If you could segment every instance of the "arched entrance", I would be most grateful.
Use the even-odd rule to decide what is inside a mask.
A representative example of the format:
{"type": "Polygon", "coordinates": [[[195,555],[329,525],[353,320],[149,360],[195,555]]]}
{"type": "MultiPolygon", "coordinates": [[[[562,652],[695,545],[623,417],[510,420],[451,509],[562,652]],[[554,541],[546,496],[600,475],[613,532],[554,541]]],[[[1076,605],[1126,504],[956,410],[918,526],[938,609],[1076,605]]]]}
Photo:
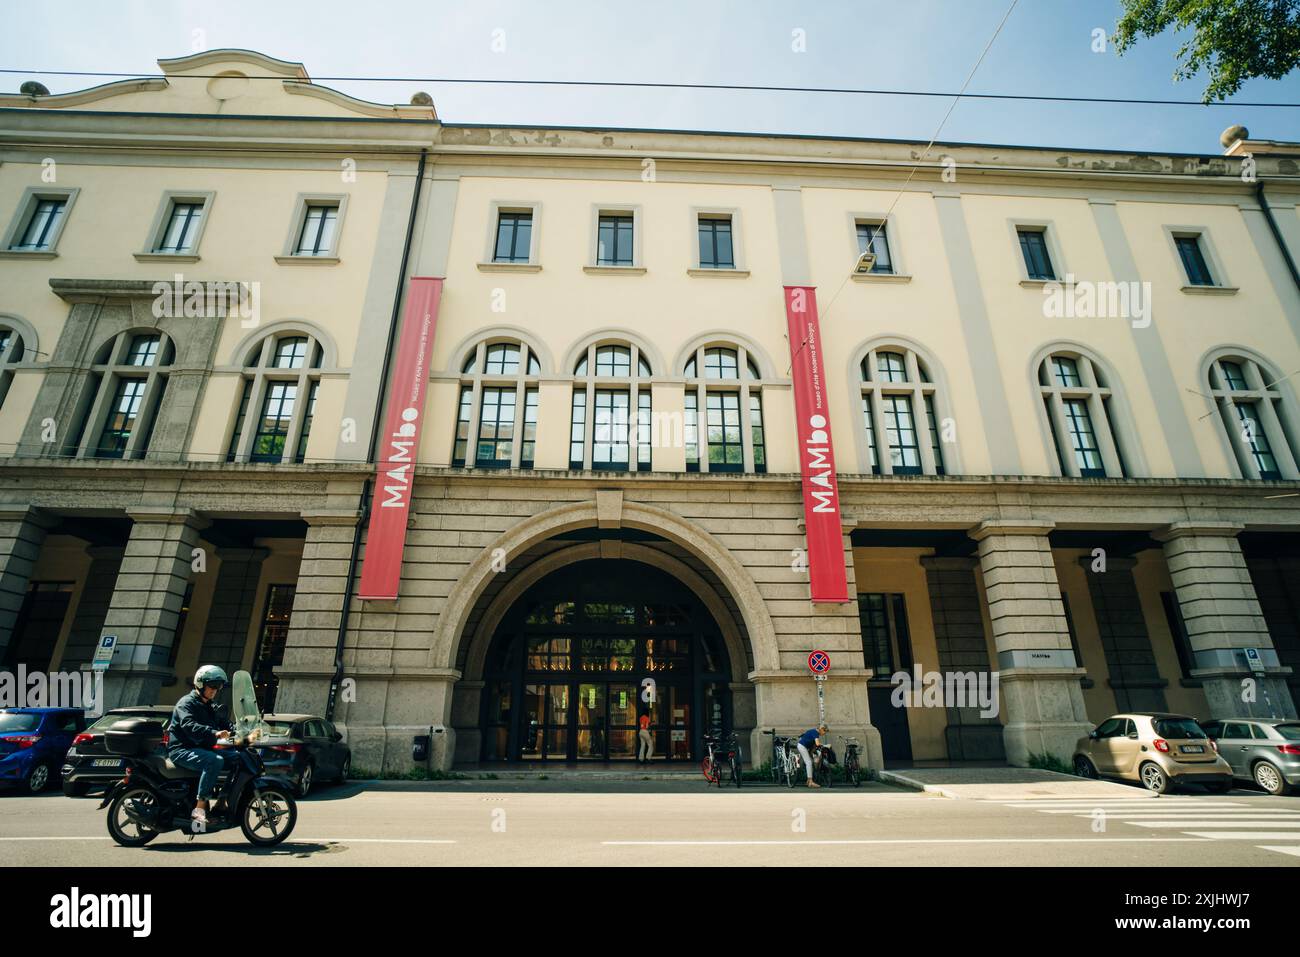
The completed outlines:
{"type": "Polygon", "coordinates": [[[627,559],[590,559],[569,564],[534,583],[511,607],[496,630],[485,662],[482,704],[482,760],[611,761],[636,759],[638,717],[648,714],[657,761],[693,760],[701,753],[700,736],[712,726],[732,727],[730,664],[718,624],[696,595],[672,575],[644,563],[627,559]]]}

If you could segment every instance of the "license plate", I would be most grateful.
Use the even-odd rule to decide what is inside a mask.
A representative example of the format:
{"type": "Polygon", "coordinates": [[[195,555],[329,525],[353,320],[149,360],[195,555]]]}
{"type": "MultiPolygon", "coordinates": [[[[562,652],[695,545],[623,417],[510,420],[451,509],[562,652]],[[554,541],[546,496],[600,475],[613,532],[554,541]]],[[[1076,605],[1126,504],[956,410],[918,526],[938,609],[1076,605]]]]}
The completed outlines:
{"type": "Polygon", "coordinates": [[[98,767],[112,767],[116,768],[121,766],[121,761],[117,759],[110,759],[102,758],[93,760],[93,766],[98,767]]]}
{"type": "Polygon", "coordinates": [[[1204,746],[1200,745],[1184,745],[1179,748],[1184,753],[1204,753],[1204,746]]]}

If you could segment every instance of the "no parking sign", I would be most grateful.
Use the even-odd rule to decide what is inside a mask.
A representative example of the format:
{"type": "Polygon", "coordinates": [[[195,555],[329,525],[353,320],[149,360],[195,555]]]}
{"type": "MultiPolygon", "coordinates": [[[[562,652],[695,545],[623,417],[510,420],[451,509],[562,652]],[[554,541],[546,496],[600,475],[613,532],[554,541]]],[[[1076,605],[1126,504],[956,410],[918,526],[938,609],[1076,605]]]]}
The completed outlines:
{"type": "Polygon", "coordinates": [[[814,650],[809,654],[808,661],[808,666],[811,672],[815,675],[822,675],[826,673],[830,670],[830,662],[829,655],[825,652],[821,650],[814,650]]]}

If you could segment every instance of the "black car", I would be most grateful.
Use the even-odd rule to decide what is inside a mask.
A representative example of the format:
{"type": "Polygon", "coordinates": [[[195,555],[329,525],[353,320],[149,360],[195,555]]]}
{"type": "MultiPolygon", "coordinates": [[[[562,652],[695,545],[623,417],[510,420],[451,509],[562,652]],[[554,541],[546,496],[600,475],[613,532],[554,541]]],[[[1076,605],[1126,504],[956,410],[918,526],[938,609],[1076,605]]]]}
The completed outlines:
{"type": "Polygon", "coordinates": [[[300,796],[306,796],[316,780],[344,781],[348,776],[351,760],[350,749],[332,723],[319,716],[299,714],[265,714],[264,719],[270,731],[257,745],[265,763],[267,774],[286,778],[293,782],[300,796]]]}
{"type": "MultiPolygon", "coordinates": [[[[160,721],[166,729],[173,710],[171,706],[134,706],[110,710],[74,738],[63,762],[62,771],[63,792],[72,798],[86,796],[91,790],[110,787],[123,777],[124,766],[121,756],[111,753],[106,746],[104,732],[119,721],[129,718],[145,718],[160,721]]],[[[165,754],[165,742],[159,749],[159,754],[165,754]]]]}

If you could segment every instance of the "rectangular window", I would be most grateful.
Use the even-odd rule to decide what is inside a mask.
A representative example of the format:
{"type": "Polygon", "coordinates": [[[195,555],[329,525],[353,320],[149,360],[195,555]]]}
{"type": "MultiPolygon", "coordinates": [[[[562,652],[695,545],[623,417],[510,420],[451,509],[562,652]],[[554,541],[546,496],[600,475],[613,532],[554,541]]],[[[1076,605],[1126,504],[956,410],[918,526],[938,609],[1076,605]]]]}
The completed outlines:
{"type": "Polygon", "coordinates": [[[649,469],[651,465],[652,415],[651,406],[651,392],[647,387],[638,391],[638,415],[636,425],[637,454],[638,468],[643,469],[649,469]]]}
{"type": "Polygon", "coordinates": [[[1063,590],[1058,589],[1066,622],[1067,631],[1070,639],[1076,667],[1084,668],[1083,661],[1068,597],[1063,590]]]}
{"type": "Polygon", "coordinates": [[[271,381],[267,383],[262,412],[258,422],[258,428],[254,438],[250,460],[254,462],[279,462],[283,459],[287,438],[295,407],[298,387],[296,383],[271,381]]]}
{"type": "Polygon", "coordinates": [[[469,386],[462,386],[460,397],[452,462],[452,466],[464,466],[466,462],[466,454],[468,443],[472,404],[473,389],[469,386]]]}
{"type": "Polygon", "coordinates": [[[67,202],[66,198],[38,199],[24,228],[16,242],[11,245],[10,249],[24,251],[42,251],[50,249],[60,220],[65,212],[67,202]]]}
{"type": "Polygon", "coordinates": [[[515,387],[483,387],[482,400],[475,463],[476,467],[493,468],[510,468],[513,449],[517,393],[515,387]]]}
{"type": "Polygon", "coordinates": [[[1174,239],[1190,285],[1199,285],[1210,286],[1215,284],[1211,275],[1202,250],[1199,236],[1179,236],[1174,239]]]}
{"type": "Polygon", "coordinates": [[[1056,278],[1046,244],[1045,230],[1017,229],[1019,240],[1029,279],[1051,280],[1056,278]]]}
{"type": "Polygon", "coordinates": [[[597,265],[628,266],[633,265],[633,229],[634,217],[630,215],[601,215],[598,221],[597,265]]]}
{"type": "Polygon", "coordinates": [[[732,220],[728,217],[706,217],[700,216],[698,223],[700,268],[735,269],[735,263],[732,236],[732,220]]]}
{"type": "Polygon", "coordinates": [[[630,446],[628,441],[630,398],[629,392],[621,390],[596,390],[593,422],[592,469],[625,470],[629,467],[630,446]]]}
{"type": "Polygon", "coordinates": [[[530,258],[532,223],[532,212],[505,212],[499,213],[496,242],[494,249],[494,261],[506,263],[528,263],[530,258]]]}
{"type": "Polygon", "coordinates": [[[121,379],[118,383],[106,422],[96,450],[96,457],[119,458],[123,456],[129,439],[138,419],[146,384],[144,379],[121,379]]]}
{"type": "Polygon", "coordinates": [[[1257,405],[1253,402],[1235,402],[1241,428],[1239,438],[1247,447],[1262,479],[1277,480],[1281,478],[1281,474],[1258,415],[1257,405]]]}
{"type": "Polygon", "coordinates": [[[920,474],[922,469],[910,396],[901,395],[886,395],[882,397],[886,434],[890,447],[891,467],[894,474],[920,474]]]}
{"type": "Polygon", "coordinates": [[[584,468],[584,452],[587,406],[585,389],[578,387],[573,391],[571,423],[570,468],[580,470],[584,468]]]}
{"type": "Polygon", "coordinates": [[[862,405],[869,455],[869,461],[872,474],[880,474],[880,468],[877,451],[877,446],[871,404],[871,398],[870,394],[863,394],[862,399],[862,405]]]}
{"type": "Polygon", "coordinates": [[[270,584],[268,588],[267,596],[252,673],[255,694],[261,711],[268,714],[274,711],[275,692],[279,681],[273,670],[283,663],[296,591],[296,584],[270,584]]]}
{"type": "Polygon", "coordinates": [[[309,389],[308,397],[294,461],[300,463],[305,462],[305,456],[313,420],[319,382],[311,381],[309,389]]]}
{"type": "Polygon", "coordinates": [[[297,256],[330,256],[334,247],[334,238],[338,220],[339,208],[337,204],[309,204],[306,208],[302,228],[294,252],[297,256]]]}
{"type": "Polygon", "coordinates": [[[699,472],[700,468],[699,438],[698,395],[694,390],[685,393],[684,426],[684,439],[687,471],[699,472]]]}
{"type": "Polygon", "coordinates": [[[751,437],[754,461],[754,472],[759,473],[766,473],[765,442],[765,430],[763,422],[760,396],[756,393],[750,392],[750,415],[751,437]]]}
{"type": "Polygon", "coordinates": [[[1191,678],[1191,671],[1195,666],[1189,638],[1179,604],[1173,592],[1164,591],[1160,593],[1161,600],[1167,624],[1174,642],[1183,679],[1191,678]]]}
{"type": "Polygon", "coordinates": [[[1063,408],[1077,467],[1081,476],[1100,477],[1105,476],[1105,471],[1085,399],[1063,399],[1063,408]]]}
{"type": "Polygon", "coordinates": [[[166,253],[187,253],[192,251],[194,242],[203,214],[203,203],[177,200],[172,203],[163,232],[155,252],[166,253]]]}
{"type": "Polygon", "coordinates": [[[710,391],[706,393],[706,437],[708,453],[709,470],[720,472],[743,472],[743,452],[739,397],[739,393],[710,391]]]}
{"type": "Polygon", "coordinates": [[[871,270],[872,273],[892,274],[894,270],[888,240],[886,223],[859,222],[856,226],[860,254],[871,250],[875,255],[875,262],[871,270]]]}
{"type": "Polygon", "coordinates": [[[236,460],[239,445],[245,421],[253,383],[251,379],[245,379],[244,381],[233,432],[225,461],[232,462],[236,460]]]}
{"type": "Polygon", "coordinates": [[[535,388],[528,388],[525,392],[525,401],[520,468],[533,468],[535,459],[537,420],[539,404],[539,390],[535,388]]]}
{"type": "Polygon", "coordinates": [[[912,659],[904,596],[899,593],[860,593],[858,597],[859,611],[865,666],[874,670],[872,681],[888,682],[897,671],[911,669],[912,659]]]}
{"type": "Polygon", "coordinates": [[[941,444],[941,439],[934,407],[934,400],[932,395],[925,395],[924,400],[936,474],[941,475],[945,474],[941,444]]]}

